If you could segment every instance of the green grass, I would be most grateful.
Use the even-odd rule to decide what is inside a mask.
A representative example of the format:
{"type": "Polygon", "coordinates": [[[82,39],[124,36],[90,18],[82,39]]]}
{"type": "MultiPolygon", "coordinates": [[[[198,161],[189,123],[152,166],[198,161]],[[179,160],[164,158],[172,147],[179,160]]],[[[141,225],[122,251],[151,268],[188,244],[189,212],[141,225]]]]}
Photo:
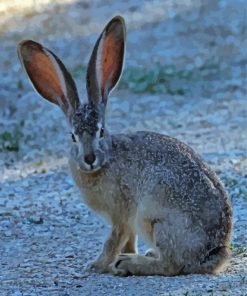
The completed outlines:
{"type": "Polygon", "coordinates": [[[247,247],[245,246],[237,246],[233,244],[232,243],[230,247],[234,254],[237,255],[247,252],[247,247]]]}
{"type": "MultiPolygon", "coordinates": [[[[188,82],[192,82],[196,81],[200,79],[204,76],[208,74],[216,74],[219,70],[218,65],[212,64],[205,64],[199,68],[191,69],[193,70],[183,69],[178,69],[173,65],[162,66],[157,64],[149,67],[129,67],[124,69],[122,77],[119,84],[119,89],[127,89],[133,92],[138,93],[162,94],[179,95],[183,95],[187,93],[188,89],[188,82]]],[[[75,79],[85,77],[86,71],[86,66],[82,65],[78,65],[70,71],[75,79]]]]}
{"type": "Polygon", "coordinates": [[[7,130],[1,133],[0,134],[0,152],[9,151],[14,152],[18,152],[20,148],[20,139],[22,135],[21,128],[23,127],[23,123],[20,123],[20,125],[15,126],[14,130],[8,131],[7,130]]]}
{"type": "Polygon", "coordinates": [[[187,92],[187,88],[185,83],[178,83],[179,80],[184,82],[190,80],[194,79],[192,71],[182,70],[178,70],[173,66],[162,67],[157,65],[153,67],[147,68],[141,68],[133,67],[127,68],[123,73],[122,78],[120,82],[120,88],[128,89],[136,93],[166,94],[177,95],[183,95],[187,92]]]}

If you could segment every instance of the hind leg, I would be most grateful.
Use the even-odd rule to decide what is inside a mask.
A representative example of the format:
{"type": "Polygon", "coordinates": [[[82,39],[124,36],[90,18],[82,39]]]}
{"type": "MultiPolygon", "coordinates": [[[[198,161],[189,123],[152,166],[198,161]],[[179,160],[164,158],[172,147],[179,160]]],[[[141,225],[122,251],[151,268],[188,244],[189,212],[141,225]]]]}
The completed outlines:
{"type": "MultiPolygon", "coordinates": [[[[119,255],[111,266],[114,274],[123,276],[132,275],[159,275],[172,276],[181,274],[196,273],[212,273],[214,274],[224,270],[229,257],[229,249],[224,246],[216,247],[207,253],[206,248],[206,244],[203,229],[199,227],[191,228],[190,222],[186,225],[182,215],[177,215],[175,222],[174,219],[168,220],[168,216],[167,219],[150,221],[145,220],[145,225],[148,225],[148,232],[155,250],[158,251],[159,257],[154,257],[126,254],[119,255]]],[[[142,231],[146,231],[145,230],[142,226],[142,231]]]]}

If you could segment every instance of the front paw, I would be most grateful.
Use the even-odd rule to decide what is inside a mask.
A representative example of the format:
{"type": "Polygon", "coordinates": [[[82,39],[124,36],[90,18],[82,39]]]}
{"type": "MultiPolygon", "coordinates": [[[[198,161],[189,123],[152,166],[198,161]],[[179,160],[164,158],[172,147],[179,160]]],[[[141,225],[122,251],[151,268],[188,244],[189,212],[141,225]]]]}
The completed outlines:
{"type": "Polygon", "coordinates": [[[110,270],[109,263],[106,262],[102,260],[96,260],[96,261],[89,263],[86,269],[86,271],[90,272],[101,273],[106,273],[110,272],[111,268],[110,270]]]}
{"type": "Polygon", "coordinates": [[[111,269],[113,274],[115,275],[124,276],[129,276],[133,274],[133,270],[132,269],[134,256],[124,254],[120,254],[116,259],[111,265],[111,269]]]}

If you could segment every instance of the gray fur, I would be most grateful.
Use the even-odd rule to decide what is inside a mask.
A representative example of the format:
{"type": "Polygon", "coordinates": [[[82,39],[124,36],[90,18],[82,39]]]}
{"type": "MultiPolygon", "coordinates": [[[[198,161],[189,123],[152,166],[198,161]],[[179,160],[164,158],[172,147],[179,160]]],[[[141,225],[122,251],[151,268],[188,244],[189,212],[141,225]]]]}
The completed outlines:
{"type": "MultiPolygon", "coordinates": [[[[105,243],[101,254],[92,266],[97,272],[108,272],[118,275],[164,275],[168,276],[191,273],[214,273],[224,270],[229,257],[229,244],[232,228],[232,211],[227,194],[216,175],[190,147],[174,138],[156,133],[150,132],[138,132],[131,134],[109,135],[106,130],[103,135],[105,108],[106,100],[98,98],[100,86],[96,84],[94,67],[97,56],[97,48],[102,36],[108,34],[105,29],[98,40],[89,64],[88,77],[93,83],[88,84],[88,94],[93,96],[87,103],[78,107],[70,120],[76,143],[72,143],[71,152],[69,162],[73,178],[79,189],[86,204],[99,214],[105,217],[112,224],[112,231],[105,243]],[[151,248],[144,256],[138,255],[136,247],[136,235],[141,236],[151,248]],[[85,157],[88,153],[95,156],[95,160],[92,164],[85,163],[85,157]]],[[[106,27],[112,24],[111,31],[116,27],[116,36],[118,31],[125,32],[124,23],[122,18],[116,16],[106,27]]],[[[110,77],[103,77],[104,81],[108,80],[112,86],[122,69],[117,69],[117,74],[112,82],[110,77]]]]}
{"type": "MultiPolygon", "coordinates": [[[[107,217],[114,224],[113,228],[123,223],[133,231],[143,237],[150,246],[159,251],[160,255],[158,259],[164,268],[163,274],[172,275],[179,273],[202,272],[215,272],[225,264],[228,254],[221,250],[229,247],[229,242],[231,230],[231,209],[227,195],[222,185],[214,173],[205,165],[200,157],[189,147],[176,139],[163,135],[147,132],[139,132],[129,135],[115,135],[108,139],[109,159],[97,174],[89,174],[75,168],[75,162],[70,161],[73,176],[78,186],[83,193],[86,203],[96,211],[107,217]],[[150,225],[154,234],[150,237],[145,232],[146,224],[150,225]],[[219,252],[219,258],[216,254],[210,256],[216,248],[219,252]]],[[[116,269],[113,264],[114,273],[121,274],[135,273],[135,269],[130,271],[125,265],[125,271],[120,271],[121,263],[116,269]]],[[[146,270],[136,272],[140,274],[147,274],[150,269],[147,265],[146,270]]],[[[157,268],[157,274],[161,274],[159,268],[157,268]]],[[[154,270],[151,274],[156,274],[154,270]]]]}
{"type": "Polygon", "coordinates": [[[75,134],[81,134],[85,131],[90,134],[93,135],[97,132],[98,128],[97,126],[99,118],[99,112],[97,108],[96,108],[91,104],[85,104],[81,106],[76,110],[76,111],[73,118],[73,125],[75,134]]]}

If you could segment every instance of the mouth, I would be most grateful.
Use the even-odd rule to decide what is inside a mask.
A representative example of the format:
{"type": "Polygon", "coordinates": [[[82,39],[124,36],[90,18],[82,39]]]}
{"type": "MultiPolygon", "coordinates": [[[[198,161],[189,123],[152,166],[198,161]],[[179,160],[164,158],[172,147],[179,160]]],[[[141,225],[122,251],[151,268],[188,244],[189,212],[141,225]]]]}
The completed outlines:
{"type": "Polygon", "coordinates": [[[89,174],[92,173],[99,171],[101,168],[101,166],[85,165],[87,166],[78,166],[78,169],[84,172],[85,173],[89,174]]]}

